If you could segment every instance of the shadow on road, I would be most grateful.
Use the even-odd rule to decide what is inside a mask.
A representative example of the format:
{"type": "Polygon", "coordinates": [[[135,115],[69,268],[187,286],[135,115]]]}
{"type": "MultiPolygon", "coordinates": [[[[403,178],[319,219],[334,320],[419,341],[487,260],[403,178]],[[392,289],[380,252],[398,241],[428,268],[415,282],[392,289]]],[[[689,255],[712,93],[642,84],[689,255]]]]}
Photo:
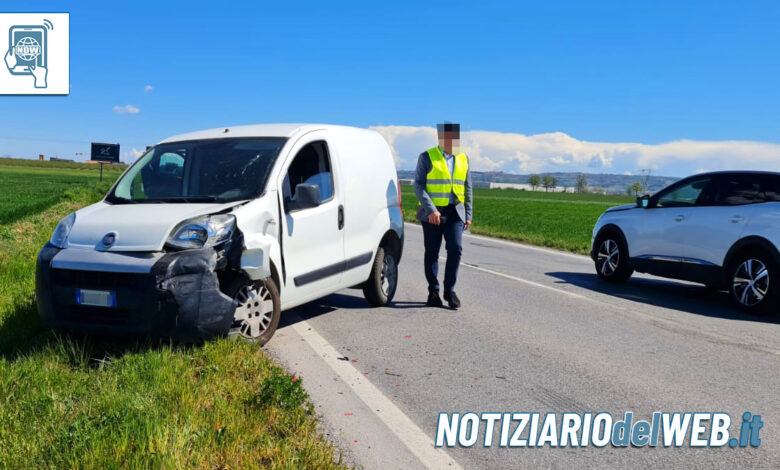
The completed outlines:
{"type": "Polygon", "coordinates": [[[323,315],[338,309],[369,309],[370,306],[363,297],[359,290],[353,295],[338,293],[332,294],[292,309],[288,312],[283,312],[280,320],[279,327],[291,325],[296,323],[323,315]]]}
{"type": "Polygon", "coordinates": [[[755,316],[742,313],[732,304],[727,292],[719,292],[697,285],[659,279],[634,278],[623,284],[611,284],[601,280],[596,274],[573,272],[548,272],[546,275],[559,279],[558,283],[567,283],[596,292],[633,301],[705,316],[717,318],[780,324],[780,316],[755,316]]]}
{"type": "MultiPolygon", "coordinates": [[[[301,321],[311,319],[328,313],[338,309],[367,309],[366,314],[371,314],[372,307],[367,303],[360,291],[356,291],[354,295],[342,293],[335,293],[292,309],[288,312],[283,312],[280,321],[279,327],[291,325],[301,321]]],[[[394,309],[410,309],[425,308],[427,304],[423,301],[418,302],[406,301],[393,301],[385,308],[394,309]]]]}

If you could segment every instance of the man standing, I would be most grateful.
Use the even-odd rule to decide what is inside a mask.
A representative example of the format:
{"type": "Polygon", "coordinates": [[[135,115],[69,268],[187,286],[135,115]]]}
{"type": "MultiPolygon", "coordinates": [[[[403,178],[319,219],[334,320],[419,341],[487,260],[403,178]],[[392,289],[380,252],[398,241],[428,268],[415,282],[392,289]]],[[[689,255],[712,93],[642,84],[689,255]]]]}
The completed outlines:
{"type": "Polygon", "coordinates": [[[472,188],[468,157],[459,151],[460,141],[459,124],[438,124],[437,128],[439,145],[419,155],[415,177],[415,192],[419,202],[417,217],[422,225],[425,245],[424,268],[429,290],[427,305],[442,307],[442,302],[439,296],[438,261],[442,238],[444,238],[447,257],[444,280],[444,297],[450,308],[457,309],[461,303],[454,290],[462,251],[462,232],[471,226],[472,214],[472,188]]]}

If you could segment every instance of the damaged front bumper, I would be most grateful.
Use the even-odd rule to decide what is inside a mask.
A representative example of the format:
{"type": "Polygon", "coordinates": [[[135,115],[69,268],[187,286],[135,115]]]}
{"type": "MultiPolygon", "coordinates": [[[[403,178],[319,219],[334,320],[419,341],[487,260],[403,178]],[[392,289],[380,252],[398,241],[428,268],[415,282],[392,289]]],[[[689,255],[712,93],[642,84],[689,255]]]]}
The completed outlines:
{"type": "Polygon", "coordinates": [[[192,339],[209,338],[226,334],[232,323],[235,305],[233,300],[219,290],[218,267],[223,261],[213,248],[154,254],[111,253],[90,250],[60,249],[48,243],[39,253],[36,271],[36,298],[40,317],[47,326],[61,330],[104,334],[135,335],[192,339]],[[111,307],[79,305],[78,292],[83,289],[112,292],[114,301],[111,307]]]}

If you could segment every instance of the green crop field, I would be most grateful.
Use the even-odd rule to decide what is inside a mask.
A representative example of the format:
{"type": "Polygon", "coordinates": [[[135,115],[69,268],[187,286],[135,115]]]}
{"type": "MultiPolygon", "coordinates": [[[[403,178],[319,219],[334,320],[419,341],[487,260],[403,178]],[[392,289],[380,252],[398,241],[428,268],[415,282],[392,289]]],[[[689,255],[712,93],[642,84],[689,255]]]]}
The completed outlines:
{"type": "Polygon", "coordinates": [[[38,250],[45,244],[58,221],[67,214],[101,198],[118,172],[109,173],[106,182],[98,185],[96,167],[79,168],[11,165],[0,165],[0,323],[0,468],[139,468],[251,469],[256,468],[343,468],[338,452],[318,434],[316,419],[300,382],[271,362],[257,344],[225,339],[193,345],[137,340],[109,340],[58,334],[43,328],[38,319],[34,299],[34,268],[38,250]]]}
{"type": "MultiPolygon", "coordinates": [[[[630,197],[610,195],[536,192],[506,189],[474,189],[474,210],[472,233],[492,236],[580,253],[588,253],[592,229],[596,221],[605,209],[617,205],[632,203],[635,199],[630,197]]],[[[414,221],[418,204],[412,186],[402,186],[404,218],[408,221],[414,221]]]]}
{"type": "MultiPolygon", "coordinates": [[[[68,167],[54,166],[46,166],[49,162],[31,161],[36,165],[24,165],[10,159],[0,159],[0,224],[7,224],[27,215],[35,213],[53,205],[62,199],[67,189],[99,181],[99,168],[95,165],[85,165],[68,167]]],[[[104,181],[114,181],[123,170],[110,169],[104,169],[104,181]]]]}

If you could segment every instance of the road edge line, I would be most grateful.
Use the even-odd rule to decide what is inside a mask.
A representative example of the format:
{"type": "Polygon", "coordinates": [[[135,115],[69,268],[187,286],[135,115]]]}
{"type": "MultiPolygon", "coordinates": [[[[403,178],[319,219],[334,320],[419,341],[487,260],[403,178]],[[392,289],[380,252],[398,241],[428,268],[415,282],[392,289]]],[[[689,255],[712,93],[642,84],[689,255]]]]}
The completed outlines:
{"type": "Polygon", "coordinates": [[[342,380],[349,385],[354,392],[407,448],[426,468],[435,468],[463,470],[461,466],[441,448],[436,448],[432,439],[428,436],[405,414],[372,383],[349,362],[338,360],[342,355],[306,321],[299,318],[291,319],[295,322],[290,325],[342,380]]]}

